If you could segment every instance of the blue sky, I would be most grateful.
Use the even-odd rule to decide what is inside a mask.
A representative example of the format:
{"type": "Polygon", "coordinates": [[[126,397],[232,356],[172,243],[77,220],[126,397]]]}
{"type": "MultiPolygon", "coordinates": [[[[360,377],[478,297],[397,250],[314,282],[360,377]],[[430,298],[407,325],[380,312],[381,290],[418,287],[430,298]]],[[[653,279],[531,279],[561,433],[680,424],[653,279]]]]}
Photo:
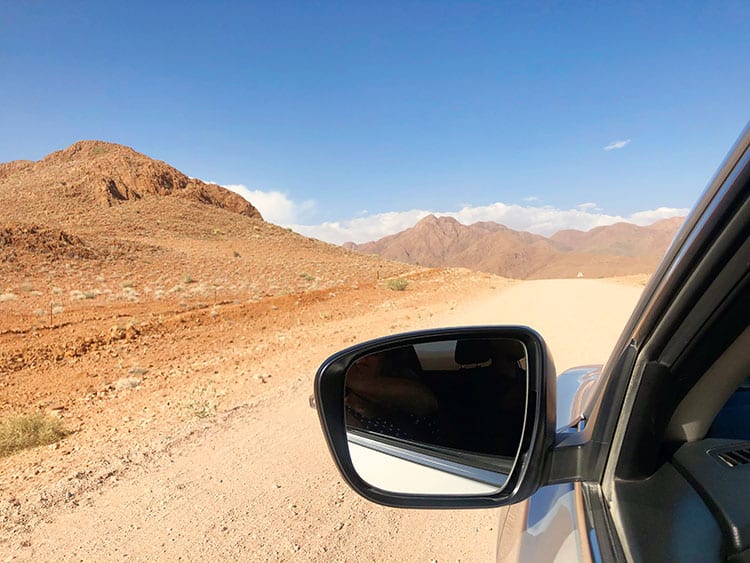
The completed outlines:
{"type": "Polygon", "coordinates": [[[230,186],[249,197],[269,219],[330,241],[368,240],[408,226],[428,212],[451,214],[465,221],[491,219],[544,234],[566,227],[587,228],[625,218],[643,223],[690,208],[750,116],[747,103],[750,81],[747,67],[749,6],[746,2],[605,4],[596,2],[537,3],[473,2],[380,2],[1,2],[0,12],[0,161],[41,157],[81,139],[100,139],[125,144],[194,176],[230,186]]]}

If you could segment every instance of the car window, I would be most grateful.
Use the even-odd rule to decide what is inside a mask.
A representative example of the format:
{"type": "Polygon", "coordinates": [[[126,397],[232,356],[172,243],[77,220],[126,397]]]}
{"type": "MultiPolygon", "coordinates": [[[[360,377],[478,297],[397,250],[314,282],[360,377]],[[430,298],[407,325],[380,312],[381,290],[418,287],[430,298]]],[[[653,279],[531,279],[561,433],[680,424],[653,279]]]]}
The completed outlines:
{"type": "Polygon", "coordinates": [[[712,424],[706,438],[716,438],[750,440],[750,377],[748,377],[729,398],[717,415],[712,424]]]}

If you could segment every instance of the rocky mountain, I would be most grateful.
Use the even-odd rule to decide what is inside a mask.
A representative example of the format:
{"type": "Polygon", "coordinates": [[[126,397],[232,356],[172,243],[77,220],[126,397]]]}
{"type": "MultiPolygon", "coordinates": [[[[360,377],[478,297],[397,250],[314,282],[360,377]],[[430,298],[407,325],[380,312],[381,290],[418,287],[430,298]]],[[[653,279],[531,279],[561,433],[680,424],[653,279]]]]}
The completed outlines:
{"type": "Polygon", "coordinates": [[[566,230],[560,231],[551,236],[550,240],[560,249],[566,251],[588,252],[599,254],[622,256],[660,258],[668,246],[682,222],[685,218],[672,218],[662,220],[645,227],[623,222],[601,227],[597,227],[585,232],[577,230],[566,230]]]}
{"type": "Polygon", "coordinates": [[[511,229],[493,222],[481,222],[466,226],[451,217],[437,217],[429,215],[409,229],[373,242],[358,245],[350,243],[346,247],[365,253],[374,254],[393,260],[433,267],[444,266],[465,267],[514,278],[576,277],[579,272],[588,277],[604,277],[652,272],[682,222],[681,218],[663,220],[647,227],[623,223],[593,229],[587,232],[572,230],[561,231],[549,238],[511,229]]]}
{"type": "Polygon", "coordinates": [[[51,153],[38,162],[21,160],[0,164],[0,204],[14,203],[22,214],[40,210],[45,216],[56,216],[58,211],[66,214],[71,210],[59,203],[66,201],[75,202],[83,212],[89,207],[104,208],[153,196],[172,196],[205,204],[253,218],[262,218],[257,209],[238,195],[222,187],[191,178],[164,162],[152,159],[125,146],[99,141],[79,141],[65,149],[51,153]]]}

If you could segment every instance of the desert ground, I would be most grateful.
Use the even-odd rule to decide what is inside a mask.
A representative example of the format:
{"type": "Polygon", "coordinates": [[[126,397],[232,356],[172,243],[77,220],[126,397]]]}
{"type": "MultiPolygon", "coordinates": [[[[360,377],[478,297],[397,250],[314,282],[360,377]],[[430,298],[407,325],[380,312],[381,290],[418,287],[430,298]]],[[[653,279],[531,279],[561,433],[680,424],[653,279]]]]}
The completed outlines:
{"type": "Polygon", "coordinates": [[[527,324],[538,330],[548,342],[559,372],[573,365],[604,362],[642,290],[647,276],[597,280],[585,279],[519,281],[458,269],[419,269],[397,272],[410,282],[405,291],[394,291],[381,279],[240,301],[207,291],[190,306],[166,300],[149,303],[81,299],[63,312],[39,312],[32,290],[0,303],[0,415],[34,409],[58,416],[69,433],[62,441],[0,458],[0,560],[67,561],[122,560],[388,561],[492,561],[501,511],[421,511],[384,508],[361,499],[342,482],[327,451],[315,412],[308,403],[316,368],[328,355],[355,342],[385,334],[429,327],[472,324],[527,324]]]}

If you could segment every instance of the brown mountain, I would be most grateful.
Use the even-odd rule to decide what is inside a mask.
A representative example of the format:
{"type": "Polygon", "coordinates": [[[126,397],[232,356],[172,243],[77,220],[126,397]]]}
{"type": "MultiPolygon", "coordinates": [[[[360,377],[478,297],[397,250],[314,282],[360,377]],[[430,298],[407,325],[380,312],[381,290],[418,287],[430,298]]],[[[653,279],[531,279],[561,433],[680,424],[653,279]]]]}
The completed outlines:
{"type": "Polygon", "coordinates": [[[566,251],[588,252],[599,254],[622,256],[628,256],[636,258],[661,258],[684,218],[671,218],[662,220],[645,227],[622,222],[607,226],[597,227],[585,232],[577,230],[562,230],[551,236],[550,240],[560,249],[566,251]]]}
{"type": "Polygon", "coordinates": [[[77,202],[81,209],[108,207],[153,196],[174,196],[224,209],[250,217],[260,218],[260,212],[240,196],[215,184],[209,184],[187,176],[164,162],[152,159],[125,146],[99,141],[80,141],[63,150],[54,152],[37,162],[22,160],[0,164],[0,203],[13,203],[21,206],[24,212],[35,210],[47,215],[55,215],[60,211],[67,213],[70,209],[62,209],[58,202],[67,200],[77,202]]]}
{"type": "Polygon", "coordinates": [[[572,230],[562,231],[550,238],[514,230],[493,222],[481,222],[466,226],[449,217],[437,217],[430,215],[420,221],[412,228],[376,241],[358,245],[349,243],[346,247],[391,259],[428,266],[450,266],[465,267],[513,278],[575,277],[579,272],[588,277],[606,277],[652,272],[683,219],[668,219],[647,227],[623,223],[597,228],[587,232],[572,230]]]}
{"type": "Polygon", "coordinates": [[[437,217],[430,215],[420,221],[412,228],[377,241],[353,246],[358,251],[378,255],[393,260],[433,267],[446,266],[470,268],[497,273],[502,271],[504,276],[525,278],[558,251],[543,237],[524,232],[515,231],[499,224],[491,222],[482,222],[467,226],[450,217],[437,217]]]}

